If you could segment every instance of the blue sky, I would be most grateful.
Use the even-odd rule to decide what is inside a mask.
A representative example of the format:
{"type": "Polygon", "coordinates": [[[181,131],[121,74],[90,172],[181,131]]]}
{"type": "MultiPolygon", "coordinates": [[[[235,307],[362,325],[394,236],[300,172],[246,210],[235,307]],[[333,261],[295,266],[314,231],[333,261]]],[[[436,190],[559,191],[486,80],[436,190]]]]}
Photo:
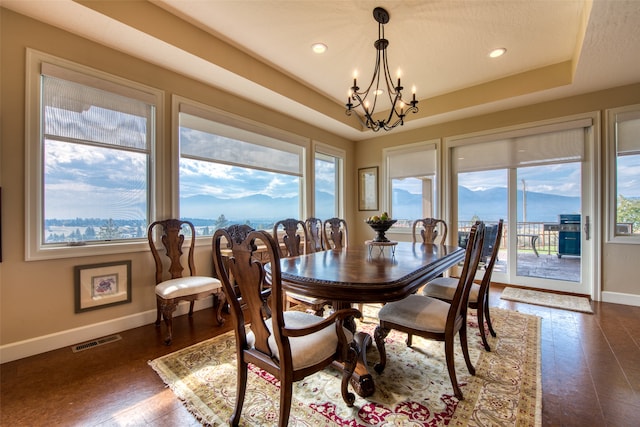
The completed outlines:
{"type": "MultiPolygon", "coordinates": [[[[580,196],[581,187],[580,170],[579,164],[575,163],[522,168],[518,169],[517,185],[520,191],[523,187],[522,180],[525,179],[526,192],[534,192],[563,195],[566,196],[580,196]]],[[[507,187],[507,172],[504,170],[496,170],[462,174],[459,180],[459,184],[473,191],[481,190],[485,190],[496,187],[507,187]]]]}
{"type": "Polygon", "coordinates": [[[187,159],[181,159],[180,178],[181,197],[188,197],[196,195],[211,195],[224,198],[237,198],[260,194],[275,198],[296,196],[299,192],[299,177],[293,176],[212,163],[187,159]]]}

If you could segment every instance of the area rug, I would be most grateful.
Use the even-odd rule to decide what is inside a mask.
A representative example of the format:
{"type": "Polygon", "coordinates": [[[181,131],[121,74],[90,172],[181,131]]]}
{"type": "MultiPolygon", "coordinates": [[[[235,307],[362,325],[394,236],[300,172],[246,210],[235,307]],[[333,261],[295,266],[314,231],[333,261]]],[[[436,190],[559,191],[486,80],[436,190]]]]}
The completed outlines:
{"type": "Polygon", "coordinates": [[[591,305],[587,298],[532,290],[518,288],[506,287],[501,294],[501,299],[527,303],[531,304],[563,309],[573,311],[588,313],[593,313],[591,305]]]}
{"type": "MultiPolygon", "coordinates": [[[[492,318],[498,337],[489,339],[493,352],[484,352],[478,333],[475,313],[469,316],[471,358],[477,371],[476,376],[469,375],[456,339],[456,371],[465,399],[460,401],[454,397],[446,367],[443,344],[414,337],[413,348],[407,348],[404,334],[393,331],[387,337],[387,367],[380,376],[372,369],[376,390],[372,396],[364,398],[358,396],[352,409],[345,406],[340,393],[340,374],[335,368],[329,368],[294,384],[290,425],[295,426],[499,426],[539,426],[541,421],[540,342],[540,318],[508,310],[492,309],[492,318]]],[[[227,425],[236,399],[235,335],[228,333],[148,362],[152,367],[198,420],[204,425],[227,425]]],[[[240,426],[268,426],[277,424],[279,399],[279,382],[269,374],[250,365],[248,385],[240,426]]],[[[365,306],[365,320],[357,322],[359,329],[372,332],[375,327],[375,309],[365,306]]],[[[378,360],[378,352],[373,345],[367,352],[368,362],[371,366],[378,360]]]]}

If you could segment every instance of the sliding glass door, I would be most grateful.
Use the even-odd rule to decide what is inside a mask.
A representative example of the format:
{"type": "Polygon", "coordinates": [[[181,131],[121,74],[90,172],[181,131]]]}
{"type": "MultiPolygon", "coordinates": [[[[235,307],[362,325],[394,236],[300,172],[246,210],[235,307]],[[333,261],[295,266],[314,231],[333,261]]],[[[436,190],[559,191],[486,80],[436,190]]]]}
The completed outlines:
{"type": "Polygon", "coordinates": [[[544,127],[458,140],[450,145],[451,180],[455,203],[451,210],[457,223],[452,228],[458,231],[459,243],[463,242],[465,234],[476,219],[492,225],[502,218],[505,223],[500,253],[494,271],[493,280],[502,283],[581,294],[592,294],[593,288],[591,262],[593,239],[590,221],[593,209],[591,201],[592,161],[592,136],[591,121],[573,121],[563,126],[544,127]]]}
{"type": "Polygon", "coordinates": [[[579,283],[581,279],[581,235],[582,231],[581,162],[565,163],[516,169],[517,203],[517,221],[515,245],[516,276],[527,279],[532,278],[579,283]]]}

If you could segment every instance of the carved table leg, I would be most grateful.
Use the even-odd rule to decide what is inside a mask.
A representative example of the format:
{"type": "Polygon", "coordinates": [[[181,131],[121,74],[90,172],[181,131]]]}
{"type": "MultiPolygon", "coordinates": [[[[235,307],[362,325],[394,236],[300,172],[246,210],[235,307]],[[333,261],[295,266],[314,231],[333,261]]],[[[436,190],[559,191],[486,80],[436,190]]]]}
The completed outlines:
{"type": "Polygon", "coordinates": [[[359,332],[355,334],[354,340],[360,349],[358,361],[351,380],[351,383],[357,393],[362,397],[367,397],[372,395],[375,391],[375,385],[372,376],[369,372],[366,357],[367,348],[371,345],[372,340],[369,334],[363,332],[359,332]]]}
{"type": "MultiPolygon", "coordinates": [[[[369,371],[366,359],[366,354],[367,348],[372,344],[372,339],[369,334],[355,331],[355,320],[350,318],[350,321],[345,321],[345,326],[354,333],[354,341],[359,349],[359,354],[356,366],[353,374],[351,378],[351,384],[358,395],[365,397],[371,396],[375,390],[375,385],[372,376],[369,371]]],[[[352,307],[350,303],[336,302],[332,303],[336,310],[343,308],[347,308],[352,307]]]]}

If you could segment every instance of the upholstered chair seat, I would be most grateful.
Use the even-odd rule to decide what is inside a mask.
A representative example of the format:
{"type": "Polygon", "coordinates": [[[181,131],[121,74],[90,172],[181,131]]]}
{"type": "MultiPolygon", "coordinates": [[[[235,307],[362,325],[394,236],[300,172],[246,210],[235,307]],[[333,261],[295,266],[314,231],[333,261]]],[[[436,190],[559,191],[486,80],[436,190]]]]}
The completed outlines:
{"type": "Polygon", "coordinates": [[[188,296],[195,294],[208,292],[210,293],[217,290],[221,290],[222,285],[218,279],[204,276],[191,276],[167,280],[158,284],[155,289],[156,295],[164,299],[170,299],[188,296]]]}
{"type": "MultiPolygon", "coordinates": [[[[334,323],[317,332],[311,334],[298,337],[293,337],[289,339],[293,364],[293,369],[297,370],[313,366],[330,357],[334,354],[339,341],[334,323]]],[[[323,319],[317,316],[309,313],[297,311],[287,311],[283,313],[285,324],[290,329],[305,328],[315,324],[323,319]]],[[[274,357],[279,360],[279,350],[273,333],[268,339],[268,343],[274,357]]],[[[255,337],[250,330],[247,334],[247,341],[252,349],[255,343],[255,337]]],[[[347,342],[351,342],[353,338],[352,332],[343,327],[347,342]]],[[[273,326],[272,322],[267,322],[267,327],[271,333],[273,326]]]]}
{"type": "MultiPolygon", "coordinates": [[[[459,280],[453,277],[439,277],[430,281],[428,291],[425,287],[422,294],[445,301],[452,301],[455,293],[459,280]]],[[[469,304],[473,304],[477,303],[480,289],[480,285],[474,283],[471,288],[469,296],[469,304]]]]}
{"type": "Polygon", "coordinates": [[[410,295],[403,300],[385,304],[380,310],[378,316],[381,320],[425,332],[436,333],[444,333],[446,324],[447,315],[450,309],[451,305],[443,301],[418,295],[410,295]]]}

